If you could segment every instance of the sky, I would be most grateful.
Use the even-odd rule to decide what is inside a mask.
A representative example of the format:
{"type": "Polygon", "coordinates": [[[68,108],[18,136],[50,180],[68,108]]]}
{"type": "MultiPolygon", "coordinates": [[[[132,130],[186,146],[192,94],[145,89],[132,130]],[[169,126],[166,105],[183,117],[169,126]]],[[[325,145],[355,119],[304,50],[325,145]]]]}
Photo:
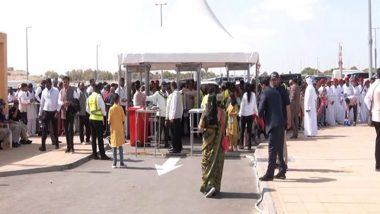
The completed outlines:
{"type": "MultiPolygon", "coordinates": [[[[98,44],[98,69],[117,72],[118,66],[117,54],[124,52],[129,39],[141,32],[147,33],[152,32],[160,27],[160,14],[159,7],[155,6],[158,0],[35,0],[0,0],[1,9],[0,18],[0,32],[6,33],[8,37],[8,66],[20,70],[26,70],[26,27],[31,26],[28,30],[29,50],[29,70],[31,74],[42,74],[49,70],[54,70],[62,74],[69,70],[76,69],[96,69],[96,48],[98,44]]],[[[220,21],[233,37],[250,46],[260,54],[261,70],[269,72],[276,71],[286,73],[290,71],[294,73],[299,72],[306,67],[314,67],[323,71],[329,69],[338,67],[338,46],[340,42],[343,47],[343,59],[344,67],[356,66],[361,69],[367,68],[369,63],[368,38],[368,1],[346,0],[208,0],[209,5],[220,21]]],[[[373,27],[380,27],[380,0],[372,0],[372,17],[373,27]]],[[[163,9],[163,24],[170,19],[171,9],[176,0],[166,0],[167,5],[163,9]]],[[[380,30],[378,30],[378,44],[380,48],[380,30]]]]}

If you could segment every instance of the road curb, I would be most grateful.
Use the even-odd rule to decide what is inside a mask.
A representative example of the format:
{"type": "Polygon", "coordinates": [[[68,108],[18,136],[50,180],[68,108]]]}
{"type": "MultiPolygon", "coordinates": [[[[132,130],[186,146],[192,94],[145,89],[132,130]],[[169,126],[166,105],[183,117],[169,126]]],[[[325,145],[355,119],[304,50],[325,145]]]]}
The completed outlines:
{"type": "Polygon", "coordinates": [[[10,171],[0,172],[0,177],[4,177],[21,175],[32,174],[50,172],[60,171],[69,170],[75,168],[87,162],[92,159],[92,155],[90,154],[74,162],[68,164],[44,167],[35,168],[18,170],[10,171]]]}
{"type": "Polygon", "coordinates": [[[255,153],[251,156],[246,154],[246,158],[250,159],[251,162],[253,166],[252,167],[255,173],[260,196],[262,197],[256,205],[256,209],[260,209],[259,211],[263,213],[269,213],[274,214],[278,213],[277,210],[276,204],[275,204],[272,196],[271,189],[267,183],[268,182],[263,182],[259,181],[259,175],[262,170],[266,171],[265,170],[265,166],[256,160],[261,159],[262,159],[257,149],[255,149],[255,153]]]}

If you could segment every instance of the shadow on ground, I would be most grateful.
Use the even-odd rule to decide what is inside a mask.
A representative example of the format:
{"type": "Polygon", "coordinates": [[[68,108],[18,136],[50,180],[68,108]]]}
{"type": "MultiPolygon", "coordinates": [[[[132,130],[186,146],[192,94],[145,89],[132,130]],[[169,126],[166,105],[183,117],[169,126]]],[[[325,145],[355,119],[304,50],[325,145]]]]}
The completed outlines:
{"type": "Polygon", "coordinates": [[[337,181],[337,179],[322,177],[311,177],[309,178],[300,178],[281,180],[282,181],[278,180],[276,181],[281,182],[286,182],[303,183],[324,183],[337,181]]]}
{"type": "Polygon", "coordinates": [[[312,172],[329,173],[350,173],[351,171],[340,170],[324,169],[290,169],[292,168],[288,169],[288,171],[303,172],[312,172]]]}

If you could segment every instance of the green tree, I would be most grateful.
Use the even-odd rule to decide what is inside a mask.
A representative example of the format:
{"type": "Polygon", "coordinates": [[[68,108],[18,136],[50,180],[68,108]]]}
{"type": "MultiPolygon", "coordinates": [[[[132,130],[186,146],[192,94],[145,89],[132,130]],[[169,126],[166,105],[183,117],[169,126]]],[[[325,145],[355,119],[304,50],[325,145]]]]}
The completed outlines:
{"type": "Polygon", "coordinates": [[[317,69],[309,67],[308,67],[304,69],[303,69],[301,73],[301,74],[306,75],[319,75],[322,73],[317,69]]]}
{"type": "Polygon", "coordinates": [[[59,74],[57,72],[53,71],[49,71],[51,70],[45,72],[45,78],[49,78],[54,79],[59,77],[59,74]]]}

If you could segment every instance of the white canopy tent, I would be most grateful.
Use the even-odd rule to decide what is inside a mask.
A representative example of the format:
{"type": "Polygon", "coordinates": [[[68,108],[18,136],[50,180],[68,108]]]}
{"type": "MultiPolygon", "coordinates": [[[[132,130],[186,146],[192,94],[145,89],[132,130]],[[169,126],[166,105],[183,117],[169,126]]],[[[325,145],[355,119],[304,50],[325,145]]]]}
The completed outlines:
{"type": "MultiPolygon", "coordinates": [[[[199,97],[200,77],[201,68],[205,69],[219,67],[226,67],[227,71],[227,78],[229,75],[229,70],[247,70],[247,80],[250,81],[250,68],[254,65],[259,65],[259,56],[257,52],[233,38],[230,33],[226,30],[213,13],[206,0],[177,0],[163,27],[156,32],[145,33],[144,35],[137,36],[135,40],[128,41],[127,52],[118,55],[118,60],[120,72],[123,66],[127,69],[126,76],[128,91],[130,91],[131,72],[145,72],[145,84],[149,86],[149,74],[150,70],[176,70],[177,74],[182,71],[197,71],[197,88],[199,97]]],[[[179,75],[177,75],[177,83],[179,80],[179,75]]],[[[150,90],[146,90],[148,94],[150,90]]]]}
{"type": "Polygon", "coordinates": [[[175,70],[177,64],[186,63],[198,63],[202,64],[202,68],[226,67],[226,63],[241,63],[253,65],[257,63],[259,59],[259,54],[247,46],[234,39],[218,20],[209,6],[206,0],[178,0],[172,9],[172,12],[162,28],[157,32],[153,32],[148,35],[143,36],[139,36],[138,41],[129,41],[128,52],[119,55],[119,65],[139,65],[143,63],[149,64],[151,70],[157,70],[164,69],[175,70]]]}

